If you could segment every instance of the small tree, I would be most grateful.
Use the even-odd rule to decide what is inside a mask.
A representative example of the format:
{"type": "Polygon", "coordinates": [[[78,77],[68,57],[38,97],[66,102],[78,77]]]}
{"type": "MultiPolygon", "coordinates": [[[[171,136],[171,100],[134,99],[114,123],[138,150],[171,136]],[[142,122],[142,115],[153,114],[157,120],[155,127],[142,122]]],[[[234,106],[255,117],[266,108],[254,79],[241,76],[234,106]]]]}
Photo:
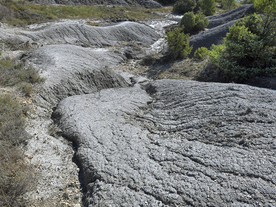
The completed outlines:
{"type": "Polygon", "coordinates": [[[200,5],[200,7],[204,15],[209,16],[214,15],[216,10],[216,4],[215,0],[202,0],[199,5],[200,5]]]}
{"type": "Polygon", "coordinates": [[[173,7],[173,12],[177,14],[184,14],[184,13],[192,11],[196,6],[196,1],[194,0],[180,0],[176,2],[173,7]]]}
{"type": "Polygon", "coordinates": [[[213,62],[227,74],[231,79],[235,81],[242,82],[251,77],[256,76],[272,76],[276,75],[276,41],[275,22],[268,23],[268,19],[261,16],[256,15],[252,15],[245,18],[239,21],[233,25],[229,28],[229,32],[225,39],[225,48],[217,52],[211,54],[218,54],[216,58],[213,58],[213,62]]]}
{"type": "Polygon", "coordinates": [[[208,18],[206,18],[204,17],[206,16],[201,13],[199,13],[195,15],[194,14],[193,12],[189,12],[185,13],[181,20],[180,25],[180,27],[184,26],[184,32],[186,33],[190,33],[194,31],[200,31],[204,29],[204,28],[208,26],[209,22],[208,18]]]}
{"type": "Polygon", "coordinates": [[[189,33],[192,32],[195,26],[195,16],[193,12],[186,12],[182,18],[181,20],[180,27],[184,26],[184,31],[185,33],[189,33]]]}
{"type": "Polygon", "coordinates": [[[178,28],[170,31],[166,33],[165,38],[168,44],[169,50],[169,54],[173,59],[182,58],[186,57],[191,53],[192,47],[189,46],[189,36],[188,34],[184,34],[183,31],[184,28],[182,27],[183,28],[178,28]]]}
{"type": "Polygon", "coordinates": [[[177,1],[175,0],[157,0],[157,2],[161,3],[163,5],[171,5],[175,3],[177,1]]]}
{"type": "Polygon", "coordinates": [[[196,31],[200,31],[207,27],[209,23],[209,19],[205,17],[205,15],[203,13],[199,13],[195,15],[195,25],[194,30],[196,31]]]}

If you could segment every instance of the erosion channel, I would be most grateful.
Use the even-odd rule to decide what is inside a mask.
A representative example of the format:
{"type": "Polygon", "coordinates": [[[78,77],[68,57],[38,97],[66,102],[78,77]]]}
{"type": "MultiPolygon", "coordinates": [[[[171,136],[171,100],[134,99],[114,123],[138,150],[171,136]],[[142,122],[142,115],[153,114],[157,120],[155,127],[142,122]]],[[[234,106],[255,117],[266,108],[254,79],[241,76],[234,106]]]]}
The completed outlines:
{"type": "MultiPolygon", "coordinates": [[[[33,109],[28,121],[27,132],[33,136],[27,146],[27,154],[40,174],[37,189],[26,196],[30,203],[51,201],[58,206],[187,206],[276,206],[276,91],[252,86],[230,83],[211,83],[188,80],[174,80],[170,79],[152,80],[134,73],[132,69],[143,58],[162,51],[165,46],[162,34],[164,26],[177,23],[174,17],[161,20],[149,20],[143,23],[126,22],[100,27],[91,26],[75,21],[66,21],[39,25],[34,29],[24,30],[10,27],[3,24],[0,28],[0,38],[6,42],[18,41],[15,48],[5,51],[3,55],[25,58],[28,63],[41,71],[41,76],[47,80],[36,87],[32,105],[33,109]],[[20,50],[19,45],[29,48],[28,52],[20,50]]],[[[214,27],[190,39],[196,48],[199,42],[213,41],[220,42],[235,19],[243,17],[230,12],[227,21],[219,21],[219,17],[211,17],[214,27]]],[[[246,10],[253,5],[246,5],[235,11],[246,10]]]]}

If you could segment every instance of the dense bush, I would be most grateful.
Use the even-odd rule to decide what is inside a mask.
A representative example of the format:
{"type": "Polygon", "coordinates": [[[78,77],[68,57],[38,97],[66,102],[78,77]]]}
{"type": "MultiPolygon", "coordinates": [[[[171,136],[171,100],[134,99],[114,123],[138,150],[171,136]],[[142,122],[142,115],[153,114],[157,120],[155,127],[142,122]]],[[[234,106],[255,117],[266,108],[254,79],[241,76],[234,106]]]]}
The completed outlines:
{"type": "Polygon", "coordinates": [[[163,5],[171,5],[175,3],[177,1],[175,0],[159,0],[157,1],[163,5]]]}
{"type": "Polygon", "coordinates": [[[237,22],[229,28],[229,32],[225,39],[225,48],[218,47],[214,48],[210,55],[211,61],[224,71],[229,77],[231,79],[235,81],[244,81],[254,76],[269,76],[276,75],[276,36],[275,29],[276,27],[275,18],[255,15],[251,15],[237,22]]]}
{"type": "Polygon", "coordinates": [[[186,57],[191,53],[192,47],[189,46],[189,35],[183,33],[183,28],[176,28],[178,29],[170,30],[170,31],[166,33],[165,37],[168,44],[169,50],[169,54],[173,59],[182,58],[186,57]]]}
{"type": "Polygon", "coordinates": [[[199,48],[195,51],[194,55],[197,59],[201,59],[206,58],[209,54],[209,50],[205,47],[201,47],[199,48]]]}
{"type": "Polygon", "coordinates": [[[215,0],[202,0],[199,4],[202,11],[204,15],[209,16],[214,15],[216,10],[216,4],[215,0]]]}
{"type": "Polygon", "coordinates": [[[209,19],[204,17],[206,16],[202,13],[199,13],[195,15],[195,24],[194,31],[200,31],[207,27],[209,23],[209,19]]]}
{"type": "Polygon", "coordinates": [[[219,67],[218,59],[219,55],[221,55],[225,50],[225,45],[223,44],[219,45],[215,45],[213,44],[210,49],[209,54],[209,58],[212,63],[216,66],[219,67]]]}
{"type": "Polygon", "coordinates": [[[184,13],[189,12],[193,10],[196,6],[196,1],[194,0],[180,0],[176,2],[173,7],[173,12],[177,14],[186,14],[184,13]]]}
{"type": "Polygon", "coordinates": [[[193,12],[186,12],[183,16],[181,20],[180,27],[184,26],[184,31],[185,33],[189,33],[192,32],[195,26],[195,16],[193,12]]]}
{"type": "Polygon", "coordinates": [[[222,5],[223,9],[228,10],[229,9],[233,9],[231,8],[235,7],[235,0],[222,0],[222,5]]]}
{"type": "Polygon", "coordinates": [[[209,23],[208,18],[204,18],[206,17],[201,13],[199,13],[195,15],[194,14],[193,12],[188,12],[184,14],[181,20],[180,25],[181,27],[184,26],[184,31],[185,33],[189,33],[198,31],[202,30],[206,27],[207,27],[209,23]]]}

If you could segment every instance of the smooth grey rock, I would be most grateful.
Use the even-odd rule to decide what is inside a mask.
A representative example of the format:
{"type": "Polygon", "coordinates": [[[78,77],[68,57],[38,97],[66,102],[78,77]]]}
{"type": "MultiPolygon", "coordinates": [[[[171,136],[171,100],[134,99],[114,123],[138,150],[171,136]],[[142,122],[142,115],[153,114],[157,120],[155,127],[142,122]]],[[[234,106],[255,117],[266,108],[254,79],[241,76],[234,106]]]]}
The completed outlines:
{"type": "Polygon", "coordinates": [[[78,146],[77,157],[82,167],[83,173],[83,183],[87,191],[87,205],[91,206],[266,206],[276,206],[276,192],[276,140],[276,109],[276,91],[243,85],[212,83],[178,80],[159,80],[146,87],[147,94],[137,83],[133,88],[106,89],[92,94],[69,97],[60,102],[53,116],[59,124],[65,136],[75,141],[78,146]]]}
{"type": "Polygon", "coordinates": [[[99,47],[108,46],[112,46],[117,45],[121,42],[131,42],[131,41],[143,43],[147,45],[153,44],[160,36],[154,30],[154,29],[146,25],[133,22],[124,22],[114,25],[115,26],[103,27],[91,26],[83,24],[69,23],[65,23],[62,22],[58,23],[54,23],[47,26],[36,31],[25,31],[21,33],[32,39],[34,41],[47,44],[61,44],[59,43],[78,45],[86,47],[89,46],[95,46],[99,47]]]}

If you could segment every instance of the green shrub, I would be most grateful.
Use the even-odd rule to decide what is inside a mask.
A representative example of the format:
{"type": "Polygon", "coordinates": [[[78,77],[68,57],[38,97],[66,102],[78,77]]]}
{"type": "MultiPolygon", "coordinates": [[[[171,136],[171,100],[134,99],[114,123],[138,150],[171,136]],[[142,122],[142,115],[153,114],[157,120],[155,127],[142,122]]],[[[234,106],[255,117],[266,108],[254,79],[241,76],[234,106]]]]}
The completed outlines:
{"type": "Polygon", "coordinates": [[[219,55],[223,53],[225,50],[225,45],[223,44],[219,45],[215,45],[213,44],[210,49],[209,54],[210,61],[216,66],[219,67],[218,59],[219,55]]]}
{"type": "Polygon", "coordinates": [[[190,33],[194,31],[198,31],[202,30],[206,27],[208,26],[209,22],[208,18],[204,18],[206,17],[201,13],[199,13],[195,15],[194,14],[193,12],[188,12],[183,15],[183,16],[180,23],[180,27],[184,26],[184,32],[186,33],[190,33]]]}
{"type": "Polygon", "coordinates": [[[214,15],[216,10],[216,4],[215,0],[202,0],[199,4],[202,11],[204,15],[209,16],[214,15]]]}
{"type": "Polygon", "coordinates": [[[183,16],[181,20],[180,27],[184,26],[184,31],[185,33],[189,33],[192,32],[195,26],[195,16],[193,12],[186,12],[183,16]]]}
{"type": "Polygon", "coordinates": [[[222,5],[223,9],[228,10],[233,8],[234,6],[235,8],[235,0],[222,0],[222,5]]]}
{"type": "Polygon", "coordinates": [[[209,24],[209,19],[205,17],[206,16],[202,13],[199,13],[195,15],[195,24],[194,31],[200,31],[205,29],[203,28],[206,28],[209,24]]]}
{"type": "Polygon", "coordinates": [[[175,3],[177,1],[175,0],[158,0],[156,1],[163,5],[171,5],[175,3]]]}
{"type": "Polygon", "coordinates": [[[192,47],[189,46],[189,35],[183,33],[183,28],[176,28],[178,29],[170,30],[170,31],[166,33],[165,37],[168,44],[169,50],[169,54],[173,59],[182,58],[186,57],[191,53],[192,47]]]}
{"type": "Polygon", "coordinates": [[[209,50],[205,47],[201,47],[199,48],[195,51],[194,55],[197,59],[201,59],[206,58],[209,54],[209,50]]]}
{"type": "Polygon", "coordinates": [[[180,0],[176,2],[173,7],[173,12],[177,14],[186,14],[184,13],[189,12],[193,10],[196,6],[196,1],[194,0],[180,0]]]}
{"type": "Polygon", "coordinates": [[[216,47],[210,54],[211,61],[224,71],[229,77],[231,79],[235,81],[242,82],[254,76],[276,76],[276,37],[275,30],[276,23],[272,19],[270,20],[258,15],[251,15],[237,22],[229,28],[229,32],[225,39],[225,49],[219,51],[216,47]]]}

